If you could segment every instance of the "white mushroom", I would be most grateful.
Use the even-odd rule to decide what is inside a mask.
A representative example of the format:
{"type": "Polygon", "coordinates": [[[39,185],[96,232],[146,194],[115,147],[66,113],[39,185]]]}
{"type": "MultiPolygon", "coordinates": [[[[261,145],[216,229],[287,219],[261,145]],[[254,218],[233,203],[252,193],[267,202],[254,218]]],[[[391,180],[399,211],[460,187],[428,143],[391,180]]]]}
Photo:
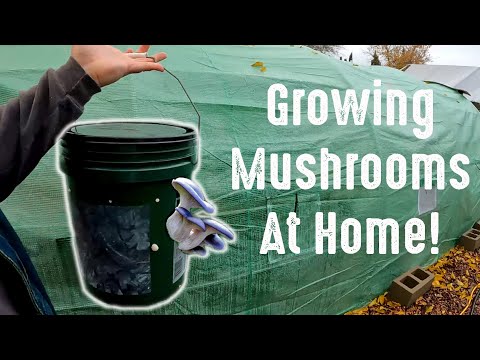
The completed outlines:
{"type": "Polygon", "coordinates": [[[178,178],[172,181],[172,185],[177,192],[179,193],[180,197],[180,202],[179,206],[189,211],[190,209],[195,208],[201,208],[208,213],[213,213],[215,209],[206,199],[204,194],[199,186],[189,179],[185,178],[178,178]]]}
{"type": "Polygon", "coordinates": [[[185,241],[191,242],[199,236],[198,234],[204,233],[206,229],[205,223],[200,219],[193,216],[190,212],[183,208],[177,207],[175,211],[167,220],[166,225],[167,231],[170,237],[175,241],[179,242],[180,244],[185,241]]]}

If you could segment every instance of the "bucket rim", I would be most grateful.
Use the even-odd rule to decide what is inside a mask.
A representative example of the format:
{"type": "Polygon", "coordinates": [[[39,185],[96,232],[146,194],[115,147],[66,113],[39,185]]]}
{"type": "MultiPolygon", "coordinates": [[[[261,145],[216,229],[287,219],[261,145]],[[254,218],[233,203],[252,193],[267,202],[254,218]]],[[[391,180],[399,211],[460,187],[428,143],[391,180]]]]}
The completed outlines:
{"type": "Polygon", "coordinates": [[[77,156],[81,155],[85,156],[99,154],[99,155],[114,156],[119,156],[148,155],[161,154],[174,153],[183,151],[195,148],[195,145],[186,145],[186,146],[175,148],[157,150],[159,149],[148,150],[144,149],[140,149],[137,151],[123,151],[125,150],[118,151],[114,151],[110,149],[93,150],[88,148],[84,149],[73,149],[70,147],[62,146],[62,154],[76,154],[77,156]]]}
{"type": "MultiPolygon", "coordinates": [[[[81,159],[78,165],[73,165],[79,168],[88,168],[96,164],[99,166],[114,166],[123,165],[128,168],[131,165],[144,165],[148,166],[150,164],[171,163],[176,162],[180,160],[187,160],[191,158],[195,155],[195,152],[191,152],[173,157],[159,159],[135,160],[125,160],[119,159],[118,161],[101,159],[102,160],[93,159],[89,158],[81,159]]],[[[66,163],[72,163],[77,162],[80,160],[66,155],[63,158],[66,163]]]]}
{"type": "Polygon", "coordinates": [[[75,140],[87,143],[96,143],[112,145],[119,144],[123,145],[132,144],[138,145],[143,144],[159,144],[181,142],[195,140],[197,137],[197,131],[192,127],[185,125],[172,124],[167,122],[145,121],[108,121],[110,122],[86,123],[76,123],[69,128],[62,139],[67,144],[64,144],[68,147],[71,140],[75,141],[75,140]],[[186,130],[185,133],[167,136],[145,137],[130,137],[106,136],[87,134],[83,134],[75,131],[81,127],[90,127],[102,125],[116,125],[114,124],[129,125],[154,125],[167,126],[173,128],[177,128],[186,130]]]}
{"type": "Polygon", "coordinates": [[[187,142],[194,142],[197,137],[193,137],[176,140],[170,141],[159,141],[155,137],[154,141],[146,142],[141,141],[135,142],[130,142],[129,139],[124,139],[128,141],[123,142],[101,141],[97,141],[87,140],[83,139],[81,135],[73,134],[74,137],[72,137],[68,140],[64,139],[66,138],[61,139],[60,144],[61,146],[66,148],[70,147],[75,144],[76,146],[80,143],[85,145],[100,146],[125,145],[137,146],[138,145],[164,145],[173,144],[171,145],[179,144],[187,142]]]}

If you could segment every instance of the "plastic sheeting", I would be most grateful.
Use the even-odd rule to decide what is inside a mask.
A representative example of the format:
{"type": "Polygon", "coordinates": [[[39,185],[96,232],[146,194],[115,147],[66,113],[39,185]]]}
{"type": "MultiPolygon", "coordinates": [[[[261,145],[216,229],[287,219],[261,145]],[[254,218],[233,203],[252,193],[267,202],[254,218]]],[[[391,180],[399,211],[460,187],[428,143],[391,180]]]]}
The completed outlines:
{"type": "MultiPolygon", "coordinates": [[[[323,55],[304,47],[286,46],[154,46],[151,51],[166,51],[169,56],[164,65],[182,80],[202,115],[202,136],[201,167],[196,176],[218,209],[218,217],[236,230],[237,240],[226,254],[210,256],[206,259],[192,259],[188,287],[173,303],[152,312],[159,314],[339,314],[367,303],[370,299],[386,290],[393,279],[415,265],[427,266],[455,244],[457,238],[480,217],[479,193],[480,115],[474,106],[457,91],[435,84],[426,84],[400,71],[388,68],[355,66],[323,55]],[[448,166],[448,159],[456,153],[467,154],[471,164],[464,167],[470,175],[470,186],[461,192],[450,187],[438,192],[438,210],[440,214],[439,255],[431,255],[429,249],[417,255],[408,254],[402,245],[400,255],[366,255],[364,251],[351,256],[339,251],[334,255],[316,255],[314,245],[315,211],[336,211],[339,225],[344,218],[393,217],[402,225],[418,213],[417,191],[411,189],[411,176],[409,171],[406,188],[394,191],[383,184],[378,190],[320,190],[319,183],[311,190],[279,191],[270,186],[268,174],[266,190],[231,190],[231,151],[233,147],[240,147],[245,162],[249,167],[257,147],[264,147],[267,153],[291,153],[293,158],[303,153],[316,154],[322,146],[344,159],[346,153],[376,153],[384,160],[392,153],[400,153],[408,159],[412,153],[439,153],[446,159],[446,179],[454,177],[448,166]],[[409,104],[416,89],[434,88],[434,134],[429,139],[421,141],[412,136],[413,121],[404,127],[338,125],[330,120],[322,126],[275,127],[267,121],[267,90],[271,84],[279,82],[291,89],[322,89],[329,93],[331,89],[372,89],[375,78],[382,79],[383,89],[396,88],[407,93],[409,104]],[[260,255],[259,251],[268,212],[276,211],[282,222],[295,207],[302,222],[297,235],[302,254],[260,255]],[[250,65],[261,60],[267,69],[264,73],[250,65]]],[[[24,242],[57,309],[60,314],[94,314],[118,312],[100,308],[83,295],[78,282],[70,245],[70,233],[64,208],[63,190],[52,150],[34,171],[1,206],[24,242]]],[[[112,118],[171,118],[195,124],[195,115],[180,87],[168,74],[146,73],[124,78],[91,99],[81,120],[112,118]]],[[[65,62],[69,54],[68,46],[2,46],[0,52],[0,103],[4,103],[22,90],[34,85],[48,67],[57,67],[65,62]]],[[[429,215],[422,215],[428,228],[429,215]]],[[[372,123],[369,111],[365,124],[372,123]]]]}
{"type": "Polygon", "coordinates": [[[466,98],[473,102],[480,102],[480,67],[464,66],[442,65],[430,65],[410,64],[403,70],[410,75],[421,80],[440,84],[465,92],[466,92],[466,98]]]}

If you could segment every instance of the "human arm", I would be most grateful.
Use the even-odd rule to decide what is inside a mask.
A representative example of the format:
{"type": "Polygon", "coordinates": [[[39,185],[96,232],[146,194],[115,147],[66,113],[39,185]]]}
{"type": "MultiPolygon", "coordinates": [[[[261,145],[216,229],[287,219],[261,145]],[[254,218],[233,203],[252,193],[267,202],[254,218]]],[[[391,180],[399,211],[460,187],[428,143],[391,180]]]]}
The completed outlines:
{"type": "MultiPolygon", "coordinates": [[[[154,59],[132,59],[117,49],[110,46],[83,45],[72,47],[71,56],[65,64],[56,70],[50,69],[42,76],[38,84],[26,91],[20,92],[19,96],[0,107],[0,202],[10,195],[13,191],[33,170],[42,158],[54,144],[58,136],[67,125],[80,117],[87,102],[104,87],[115,82],[128,74],[152,70],[163,71],[163,66],[157,62],[162,60],[167,56],[163,53],[154,55],[154,59]]],[[[138,52],[148,51],[148,46],[144,45],[139,48],[138,52]]]]}

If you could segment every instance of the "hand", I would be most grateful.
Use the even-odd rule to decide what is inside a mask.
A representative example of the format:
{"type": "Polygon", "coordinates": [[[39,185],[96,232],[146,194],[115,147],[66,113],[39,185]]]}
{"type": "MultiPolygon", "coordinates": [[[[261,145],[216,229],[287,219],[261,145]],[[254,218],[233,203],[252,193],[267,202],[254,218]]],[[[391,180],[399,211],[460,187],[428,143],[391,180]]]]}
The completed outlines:
{"type": "MultiPolygon", "coordinates": [[[[101,87],[103,87],[113,83],[125,76],[132,73],[139,73],[145,71],[164,71],[164,67],[158,62],[165,59],[167,56],[164,52],[151,56],[155,59],[149,58],[142,58],[132,59],[127,54],[122,52],[114,47],[103,45],[72,45],[71,55],[94,81],[101,87]]],[[[141,45],[137,52],[148,52],[150,45],[141,45]]],[[[130,48],[127,53],[134,52],[130,48]]]]}

